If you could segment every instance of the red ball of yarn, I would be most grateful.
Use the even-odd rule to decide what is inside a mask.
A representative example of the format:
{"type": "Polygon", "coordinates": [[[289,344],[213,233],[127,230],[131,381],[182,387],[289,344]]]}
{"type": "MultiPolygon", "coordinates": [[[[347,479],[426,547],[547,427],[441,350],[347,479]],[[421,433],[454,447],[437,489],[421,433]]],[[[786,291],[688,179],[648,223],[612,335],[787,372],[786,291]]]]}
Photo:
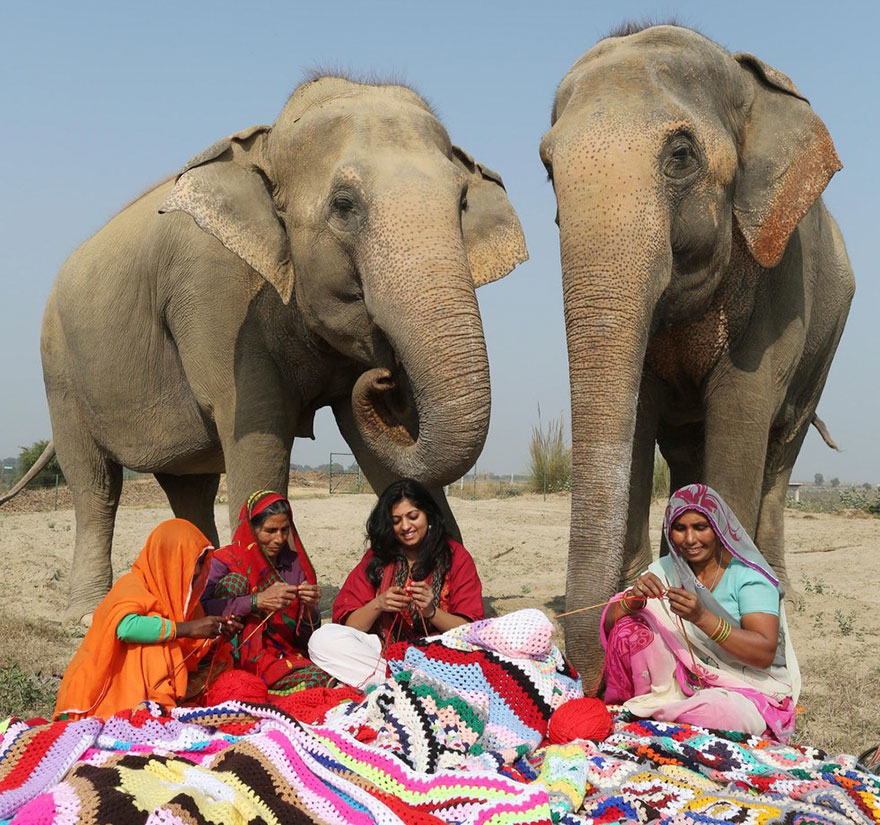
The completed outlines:
{"type": "Polygon", "coordinates": [[[231,669],[221,673],[205,692],[204,702],[206,706],[218,705],[226,701],[235,700],[265,705],[268,701],[268,689],[263,679],[256,675],[243,670],[231,669]]]}
{"type": "Polygon", "coordinates": [[[578,739],[603,740],[609,736],[613,728],[612,717],[604,702],[599,699],[591,697],[584,697],[570,700],[561,705],[551,716],[549,724],[547,738],[553,744],[562,744],[578,739]]]}

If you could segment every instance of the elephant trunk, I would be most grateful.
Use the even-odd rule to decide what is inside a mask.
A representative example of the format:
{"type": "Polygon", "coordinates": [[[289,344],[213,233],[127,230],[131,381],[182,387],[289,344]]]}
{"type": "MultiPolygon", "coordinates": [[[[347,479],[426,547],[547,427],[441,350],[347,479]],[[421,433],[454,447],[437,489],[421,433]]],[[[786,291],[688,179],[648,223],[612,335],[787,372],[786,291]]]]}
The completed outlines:
{"type": "Polygon", "coordinates": [[[443,486],[461,477],[474,465],[482,449],[488,429],[490,406],[489,370],[481,320],[461,232],[457,198],[427,193],[424,187],[417,192],[392,192],[375,205],[372,221],[377,228],[361,249],[365,303],[373,320],[383,331],[394,351],[398,364],[366,371],[357,382],[351,395],[355,422],[367,446],[396,475],[415,478],[428,486],[443,486]],[[405,226],[396,225],[391,239],[391,211],[394,215],[407,214],[405,226]]]}
{"type": "MultiPolygon", "coordinates": [[[[626,534],[634,432],[644,358],[654,309],[669,279],[671,264],[668,236],[663,230],[666,218],[652,178],[643,178],[643,185],[622,185],[599,169],[557,180],[564,299],[571,382],[573,463],[571,525],[566,597],[567,611],[609,599],[620,587],[626,534]]],[[[602,667],[598,641],[601,610],[572,615],[565,620],[566,653],[583,676],[585,691],[593,690],[602,667]]]]}

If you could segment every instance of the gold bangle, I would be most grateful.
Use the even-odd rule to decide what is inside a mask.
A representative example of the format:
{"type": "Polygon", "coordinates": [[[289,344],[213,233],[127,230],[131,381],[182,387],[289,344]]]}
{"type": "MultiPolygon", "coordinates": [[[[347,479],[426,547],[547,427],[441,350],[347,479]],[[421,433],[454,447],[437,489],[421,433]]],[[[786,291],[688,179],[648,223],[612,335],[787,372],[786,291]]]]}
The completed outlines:
{"type": "Polygon", "coordinates": [[[709,636],[710,640],[716,641],[720,631],[722,630],[724,622],[724,618],[718,617],[718,621],[713,631],[709,636]]]}
{"type": "Polygon", "coordinates": [[[628,588],[624,593],[620,601],[625,612],[632,614],[644,608],[647,600],[643,597],[638,597],[634,595],[632,589],[628,588]],[[640,607],[634,607],[628,602],[631,597],[642,603],[640,607]]]}
{"type": "Polygon", "coordinates": [[[720,619],[719,624],[715,631],[710,638],[719,645],[722,645],[729,637],[732,631],[731,625],[725,619],[720,619]]]}

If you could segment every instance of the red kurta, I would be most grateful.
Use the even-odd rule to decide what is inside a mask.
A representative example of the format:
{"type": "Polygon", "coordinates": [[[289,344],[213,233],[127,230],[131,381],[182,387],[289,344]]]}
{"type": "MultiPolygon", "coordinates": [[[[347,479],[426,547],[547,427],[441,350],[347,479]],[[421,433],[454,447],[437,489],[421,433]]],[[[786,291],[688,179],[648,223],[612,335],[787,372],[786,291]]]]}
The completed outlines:
{"type": "MultiPolygon", "coordinates": [[[[481,581],[474,562],[468,551],[459,543],[449,539],[448,543],[452,554],[450,567],[435,599],[436,608],[461,616],[468,621],[484,619],[481,581]]],[[[387,565],[381,584],[378,589],[372,585],[367,576],[367,567],[374,555],[372,549],[368,549],[359,563],[350,573],[336,597],[333,607],[333,621],[342,624],[350,614],[370,601],[393,584],[393,565],[387,565]]],[[[370,631],[385,637],[393,635],[394,640],[418,638],[425,635],[423,625],[412,622],[412,618],[407,612],[397,613],[384,612],[370,631]]]]}

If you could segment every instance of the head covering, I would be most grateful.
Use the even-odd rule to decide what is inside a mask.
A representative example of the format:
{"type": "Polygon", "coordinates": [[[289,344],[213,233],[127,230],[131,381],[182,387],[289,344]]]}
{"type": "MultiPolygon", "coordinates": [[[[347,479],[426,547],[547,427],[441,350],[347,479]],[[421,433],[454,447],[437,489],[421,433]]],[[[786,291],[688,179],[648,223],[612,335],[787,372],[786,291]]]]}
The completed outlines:
{"type": "MultiPolygon", "coordinates": [[[[253,518],[276,502],[283,502],[290,522],[288,545],[281,551],[293,553],[298,559],[306,581],[317,584],[316,574],[294,524],[290,502],[277,492],[262,490],[250,495],[240,510],[238,525],[231,544],[216,551],[215,557],[229,568],[229,572],[221,582],[227,595],[255,594],[284,579],[263,551],[257,540],[252,523],[253,518]]],[[[252,669],[264,678],[270,686],[291,670],[312,665],[298,650],[298,625],[303,617],[303,604],[296,598],[285,608],[274,612],[266,623],[261,627],[263,616],[253,611],[246,617],[236,653],[242,667],[252,669]]]]}
{"type": "MultiPolygon", "coordinates": [[[[108,716],[149,699],[170,707],[186,694],[188,669],[181,666],[185,657],[203,643],[200,639],[174,639],[154,644],[129,644],[118,639],[115,632],[119,623],[128,614],[160,616],[176,623],[203,615],[199,599],[205,584],[213,547],[201,531],[188,521],[173,518],[152,530],[130,571],[119,579],[95,611],[92,623],[68,668],[60,686],[54,715],[66,714],[75,717],[89,715],[108,716]],[[197,582],[192,580],[199,561],[203,564],[197,582]]],[[[193,657],[194,668],[198,657],[193,657]]]]}
{"type": "MultiPolygon", "coordinates": [[[[697,581],[688,563],[681,556],[671,538],[671,525],[686,511],[700,512],[709,522],[722,545],[735,557],[749,567],[763,575],[783,597],[784,591],[777,576],[731,509],[716,491],[704,484],[692,484],[677,490],[670,498],[664,515],[663,532],[678,572],[684,585],[697,581]]],[[[698,583],[696,589],[698,596],[704,588],[698,583]]]]}

